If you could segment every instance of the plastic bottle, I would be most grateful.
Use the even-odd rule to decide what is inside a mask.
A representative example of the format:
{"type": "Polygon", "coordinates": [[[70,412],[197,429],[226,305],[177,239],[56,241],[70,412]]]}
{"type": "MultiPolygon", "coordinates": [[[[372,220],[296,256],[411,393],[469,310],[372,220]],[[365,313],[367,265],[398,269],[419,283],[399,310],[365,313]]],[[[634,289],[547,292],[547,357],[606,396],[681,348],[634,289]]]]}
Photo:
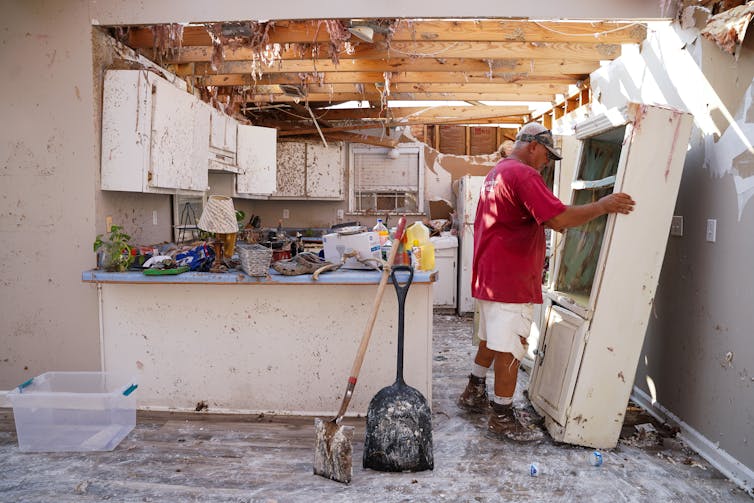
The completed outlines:
{"type": "Polygon", "coordinates": [[[530,465],[529,469],[529,473],[531,477],[537,477],[540,475],[541,471],[539,465],[536,463],[532,462],[530,465]]]}
{"type": "Polygon", "coordinates": [[[414,241],[418,241],[420,245],[424,245],[425,243],[429,242],[429,230],[422,222],[418,221],[407,228],[405,233],[408,242],[413,243],[414,241]]]}
{"type": "Polygon", "coordinates": [[[417,269],[424,271],[432,271],[435,267],[435,253],[434,246],[430,240],[429,235],[429,229],[421,222],[416,222],[406,229],[406,236],[409,243],[412,243],[412,247],[419,251],[414,253],[417,257],[417,269]]]}
{"type": "Polygon", "coordinates": [[[411,255],[411,259],[412,257],[411,264],[415,270],[422,270],[422,248],[417,240],[412,241],[411,255]]]}
{"type": "Polygon", "coordinates": [[[389,239],[389,232],[387,228],[384,224],[382,219],[378,219],[377,224],[373,227],[373,231],[378,233],[379,238],[380,242],[380,246],[383,246],[389,239]]]}
{"type": "Polygon", "coordinates": [[[603,463],[603,458],[602,454],[598,451],[596,450],[589,454],[589,461],[592,466],[598,467],[602,465],[603,463]]]}
{"type": "Polygon", "coordinates": [[[435,269],[435,252],[434,245],[431,241],[427,241],[425,244],[421,245],[421,270],[426,271],[431,271],[435,269]]]}

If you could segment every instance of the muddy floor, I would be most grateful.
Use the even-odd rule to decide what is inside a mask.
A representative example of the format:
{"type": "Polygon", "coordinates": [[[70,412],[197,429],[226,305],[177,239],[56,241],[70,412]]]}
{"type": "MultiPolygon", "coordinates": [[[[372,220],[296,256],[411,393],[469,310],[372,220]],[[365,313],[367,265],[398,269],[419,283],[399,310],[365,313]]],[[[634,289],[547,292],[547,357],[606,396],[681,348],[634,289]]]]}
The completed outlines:
{"type": "MultiPolygon", "coordinates": [[[[413,502],[417,501],[490,502],[506,501],[579,502],[666,502],[752,502],[751,498],[678,440],[672,430],[656,423],[639,408],[630,404],[621,440],[616,448],[602,452],[603,464],[596,468],[590,461],[591,449],[557,444],[545,433],[538,442],[522,445],[485,438],[486,417],[462,412],[453,404],[466,382],[474,349],[471,343],[471,319],[436,313],[434,319],[434,345],[432,414],[434,445],[434,470],[415,473],[383,473],[361,468],[364,432],[364,420],[348,419],[355,427],[352,484],[346,485],[312,475],[314,433],[313,418],[139,412],[135,429],[113,452],[25,454],[18,451],[11,410],[0,408],[0,502],[84,502],[88,501],[151,502],[215,501],[220,502],[413,502]],[[530,476],[530,464],[538,466],[539,476],[530,476]]],[[[515,402],[520,407],[527,405],[523,393],[529,377],[521,371],[515,402]]]]}

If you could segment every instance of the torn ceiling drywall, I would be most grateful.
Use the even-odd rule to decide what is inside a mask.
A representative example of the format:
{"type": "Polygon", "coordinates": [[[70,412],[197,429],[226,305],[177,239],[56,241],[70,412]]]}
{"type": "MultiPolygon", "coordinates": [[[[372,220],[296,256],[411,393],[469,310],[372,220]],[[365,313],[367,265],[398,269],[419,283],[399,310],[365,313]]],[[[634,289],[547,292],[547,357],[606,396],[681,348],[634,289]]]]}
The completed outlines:
{"type": "Polygon", "coordinates": [[[722,49],[730,54],[737,55],[739,48],[745,37],[747,28],[754,14],[754,2],[750,2],[744,5],[741,5],[711,17],[705,28],[701,32],[702,36],[714,42],[722,49]]]}
{"type": "Polygon", "coordinates": [[[734,177],[738,205],[738,218],[740,222],[745,207],[754,195],[754,147],[752,143],[754,139],[754,83],[752,83],[747,90],[742,104],[734,116],[731,122],[718,141],[714,142],[714,135],[705,135],[705,166],[714,176],[721,177],[729,173],[734,177]]]}

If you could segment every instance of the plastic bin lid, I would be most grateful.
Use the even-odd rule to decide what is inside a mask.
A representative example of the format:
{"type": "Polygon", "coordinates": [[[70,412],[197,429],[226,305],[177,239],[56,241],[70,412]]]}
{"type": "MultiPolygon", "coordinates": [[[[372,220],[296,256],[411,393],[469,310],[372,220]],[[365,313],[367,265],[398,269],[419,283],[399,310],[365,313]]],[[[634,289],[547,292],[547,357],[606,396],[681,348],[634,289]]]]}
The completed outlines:
{"type": "Polygon", "coordinates": [[[456,248],[458,245],[458,241],[457,236],[450,235],[448,236],[439,236],[431,237],[430,240],[436,249],[452,248],[456,248]]]}

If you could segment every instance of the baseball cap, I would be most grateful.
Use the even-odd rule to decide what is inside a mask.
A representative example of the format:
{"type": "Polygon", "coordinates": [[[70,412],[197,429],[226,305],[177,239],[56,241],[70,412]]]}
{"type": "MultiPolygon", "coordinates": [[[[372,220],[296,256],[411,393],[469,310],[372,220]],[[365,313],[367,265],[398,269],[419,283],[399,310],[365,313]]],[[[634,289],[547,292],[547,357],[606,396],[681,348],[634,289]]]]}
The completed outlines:
{"type": "Polygon", "coordinates": [[[554,144],[552,132],[539,123],[534,122],[524,125],[516,137],[516,141],[529,142],[534,141],[544,146],[548,151],[548,157],[553,160],[561,160],[562,156],[558,150],[554,148],[554,144]]]}

